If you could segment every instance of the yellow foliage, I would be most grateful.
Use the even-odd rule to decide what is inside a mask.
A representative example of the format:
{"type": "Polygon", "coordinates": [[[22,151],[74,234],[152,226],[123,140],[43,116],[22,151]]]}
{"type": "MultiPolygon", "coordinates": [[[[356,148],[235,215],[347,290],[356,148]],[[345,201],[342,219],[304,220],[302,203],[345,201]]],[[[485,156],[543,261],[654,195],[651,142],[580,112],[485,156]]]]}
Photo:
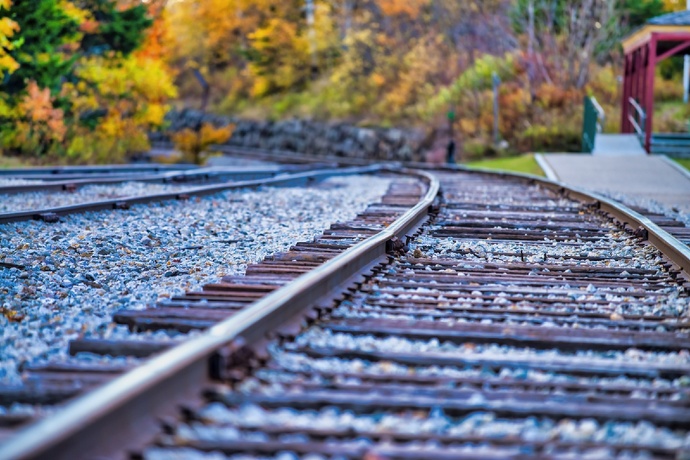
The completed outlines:
{"type": "Polygon", "coordinates": [[[395,114],[398,119],[419,117],[421,108],[416,104],[420,101],[426,102],[434,96],[436,89],[432,82],[439,79],[439,72],[443,70],[445,64],[444,54],[446,50],[440,37],[430,36],[420,38],[410,43],[410,49],[402,58],[386,59],[381,65],[389,74],[386,80],[387,90],[382,96],[376,108],[378,113],[384,116],[388,114],[395,114]]]}
{"type": "Polygon", "coordinates": [[[88,161],[121,161],[127,153],[143,151],[148,149],[147,131],[161,126],[167,108],[165,101],[176,95],[176,89],[162,61],[142,55],[133,55],[125,58],[97,56],[87,57],[80,60],[75,73],[81,80],[76,84],[64,83],[61,95],[72,101],[74,111],[80,116],[92,117],[98,115],[98,111],[107,106],[105,115],[95,119],[95,127],[79,126],[74,128],[73,137],[67,149],[68,156],[88,161]]]}
{"type": "Polygon", "coordinates": [[[143,124],[149,126],[155,126],[157,127],[162,126],[168,107],[165,105],[157,103],[152,103],[146,106],[138,118],[138,121],[143,124]]]}
{"type": "Polygon", "coordinates": [[[376,72],[371,75],[372,80],[375,85],[380,87],[384,85],[386,82],[386,80],[384,76],[376,72]]]}
{"type": "Polygon", "coordinates": [[[238,37],[244,37],[256,28],[261,16],[256,12],[262,10],[262,1],[253,0],[204,0],[200,1],[185,1],[169,2],[164,17],[164,31],[162,36],[165,47],[171,51],[170,61],[183,60],[193,67],[197,67],[227,63],[233,54],[232,49],[238,46],[238,37]]]}
{"type": "Polygon", "coordinates": [[[8,104],[4,98],[0,98],[0,118],[15,119],[17,115],[17,110],[12,105],[8,104]]]}
{"type": "MultiPolygon", "coordinates": [[[[15,45],[11,40],[15,33],[19,31],[19,25],[14,21],[7,17],[3,18],[0,18],[0,79],[5,76],[6,73],[11,74],[19,68],[19,64],[17,62],[9,53],[9,51],[13,50],[15,45]]],[[[10,10],[12,4],[12,0],[0,0],[0,9],[10,10]]]]}
{"type": "Polygon", "coordinates": [[[82,9],[76,6],[73,2],[66,0],[61,0],[60,3],[60,7],[66,15],[80,24],[93,19],[92,14],[87,10],[82,9]]]}
{"type": "Polygon", "coordinates": [[[257,79],[251,92],[256,96],[262,96],[274,90],[290,88],[307,77],[309,73],[309,45],[306,38],[298,34],[296,25],[281,18],[271,18],[265,26],[248,35],[254,50],[261,56],[259,60],[250,63],[249,68],[252,73],[257,79]]]}
{"type": "Polygon", "coordinates": [[[225,143],[231,137],[235,127],[234,125],[229,125],[217,128],[208,123],[204,123],[198,132],[191,129],[185,129],[171,135],[171,138],[177,150],[183,152],[187,158],[195,163],[200,163],[200,154],[207,149],[209,145],[225,143]]]}

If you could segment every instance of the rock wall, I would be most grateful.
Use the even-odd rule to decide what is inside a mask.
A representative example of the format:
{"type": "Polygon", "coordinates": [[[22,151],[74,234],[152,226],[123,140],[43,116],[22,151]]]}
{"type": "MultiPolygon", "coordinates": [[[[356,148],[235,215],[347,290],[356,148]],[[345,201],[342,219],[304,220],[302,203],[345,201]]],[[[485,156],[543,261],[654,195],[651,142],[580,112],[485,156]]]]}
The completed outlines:
{"type": "MultiPolygon", "coordinates": [[[[407,161],[421,161],[426,136],[419,130],[405,130],[394,128],[367,128],[337,123],[324,123],[300,120],[273,121],[252,121],[201,113],[193,110],[183,110],[169,112],[165,119],[169,124],[169,131],[176,131],[186,128],[196,129],[203,123],[210,123],[216,126],[222,126],[231,123],[235,123],[235,130],[228,144],[235,146],[280,150],[287,150],[315,156],[339,156],[351,158],[368,158],[380,160],[407,161]]],[[[153,135],[152,141],[166,140],[164,136],[153,135]]]]}

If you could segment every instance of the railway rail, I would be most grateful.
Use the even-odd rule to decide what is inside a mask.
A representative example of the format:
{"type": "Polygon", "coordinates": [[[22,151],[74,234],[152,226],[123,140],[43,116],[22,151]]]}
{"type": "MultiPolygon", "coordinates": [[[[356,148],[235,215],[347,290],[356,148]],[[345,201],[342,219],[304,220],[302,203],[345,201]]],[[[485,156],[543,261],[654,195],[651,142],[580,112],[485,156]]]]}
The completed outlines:
{"type": "Polygon", "coordinates": [[[198,166],[177,164],[173,165],[161,164],[124,164],[122,165],[86,166],[57,166],[37,167],[15,168],[4,168],[0,169],[0,176],[12,176],[10,177],[24,176],[28,177],[35,176],[46,176],[48,175],[56,177],[65,175],[112,174],[151,173],[190,170],[197,168],[198,166]]]}
{"type": "Polygon", "coordinates": [[[365,458],[369,459],[486,458],[686,458],[690,453],[690,336],[688,329],[690,250],[646,217],[602,197],[536,178],[465,172],[399,170],[388,195],[348,224],[335,224],[320,237],[248,268],[246,277],[232,277],[148,310],[120,313],[113,319],[136,330],[172,329],[205,331],[183,343],[73,341],[71,351],[152,357],[136,369],[78,368],[56,365],[27,370],[39,392],[25,397],[56,404],[86,388],[94,389],[19,432],[11,431],[0,449],[0,458],[94,458],[99,455],[123,458],[222,458],[245,454],[253,458],[365,458]]]}
{"type": "Polygon", "coordinates": [[[0,183],[0,195],[33,192],[48,192],[63,191],[72,192],[81,187],[89,185],[120,184],[126,182],[151,183],[192,183],[217,182],[235,180],[250,180],[271,177],[281,173],[303,171],[314,167],[276,166],[260,167],[217,167],[199,168],[150,174],[129,173],[105,174],[90,175],[85,176],[79,175],[75,178],[64,179],[59,175],[53,180],[25,180],[23,176],[17,176],[16,181],[14,176],[9,176],[4,184],[0,183]]]}
{"type": "MultiPolygon", "coordinates": [[[[160,174],[153,176],[132,176],[107,179],[86,179],[81,181],[51,182],[36,184],[23,184],[0,187],[0,194],[22,193],[57,190],[68,192],[74,191],[80,186],[100,184],[121,184],[125,182],[159,182],[180,185],[179,189],[162,193],[146,193],[135,196],[121,196],[98,200],[91,199],[77,204],[37,209],[4,212],[0,213],[0,223],[16,222],[26,220],[42,220],[48,222],[57,222],[63,215],[111,209],[126,209],[135,204],[156,202],[175,199],[187,200],[191,197],[213,194],[227,190],[261,186],[297,184],[336,174],[332,169],[323,169],[323,163],[308,168],[265,168],[261,169],[211,168],[198,169],[190,171],[160,174]],[[210,185],[196,185],[195,182],[210,182],[210,185]]],[[[377,170],[377,165],[357,169],[361,173],[377,170]]]]}

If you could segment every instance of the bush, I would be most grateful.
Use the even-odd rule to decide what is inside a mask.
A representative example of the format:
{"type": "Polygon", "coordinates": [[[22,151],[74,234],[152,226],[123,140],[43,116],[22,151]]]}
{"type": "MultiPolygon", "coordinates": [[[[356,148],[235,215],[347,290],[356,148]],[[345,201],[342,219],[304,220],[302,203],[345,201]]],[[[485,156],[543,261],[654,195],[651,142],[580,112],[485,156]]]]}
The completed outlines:
{"type": "Polygon", "coordinates": [[[492,141],[487,139],[471,139],[464,142],[461,152],[462,161],[474,161],[501,156],[504,152],[494,145],[492,141]]]}
{"type": "Polygon", "coordinates": [[[654,114],[653,123],[653,131],[660,133],[688,133],[688,121],[690,117],[690,108],[685,104],[681,102],[667,103],[659,104],[654,114]]]}
{"type": "Polygon", "coordinates": [[[570,124],[546,126],[544,125],[535,125],[531,126],[517,136],[521,151],[542,152],[581,152],[581,138],[580,123],[572,123],[570,124]],[[578,129],[573,129],[574,125],[578,129]]]}
{"type": "Polygon", "coordinates": [[[211,145],[224,143],[231,137],[234,130],[234,125],[230,125],[217,128],[208,123],[204,123],[198,132],[188,128],[175,133],[171,134],[171,138],[177,150],[182,152],[186,160],[200,165],[202,159],[201,154],[211,145]]]}
{"type": "Polygon", "coordinates": [[[683,97],[683,89],[682,80],[666,80],[658,76],[655,79],[654,92],[655,102],[682,101],[683,97]]]}

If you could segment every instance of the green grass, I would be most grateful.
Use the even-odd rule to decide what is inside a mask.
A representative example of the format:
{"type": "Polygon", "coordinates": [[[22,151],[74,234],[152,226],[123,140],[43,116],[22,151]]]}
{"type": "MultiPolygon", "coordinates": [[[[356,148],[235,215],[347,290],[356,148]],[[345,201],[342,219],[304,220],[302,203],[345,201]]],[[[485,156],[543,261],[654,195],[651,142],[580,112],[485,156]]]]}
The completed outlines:
{"type": "Polygon", "coordinates": [[[677,163],[679,164],[689,171],[690,171],[690,158],[682,158],[684,159],[676,158],[672,159],[677,163]]]}
{"type": "Polygon", "coordinates": [[[535,175],[544,176],[543,172],[536,161],[533,154],[526,154],[524,155],[494,159],[477,161],[466,163],[466,166],[489,169],[516,172],[527,173],[535,175]]]}
{"type": "Polygon", "coordinates": [[[7,157],[0,154],[0,168],[18,168],[27,167],[32,165],[18,158],[14,157],[7,157]]]}

